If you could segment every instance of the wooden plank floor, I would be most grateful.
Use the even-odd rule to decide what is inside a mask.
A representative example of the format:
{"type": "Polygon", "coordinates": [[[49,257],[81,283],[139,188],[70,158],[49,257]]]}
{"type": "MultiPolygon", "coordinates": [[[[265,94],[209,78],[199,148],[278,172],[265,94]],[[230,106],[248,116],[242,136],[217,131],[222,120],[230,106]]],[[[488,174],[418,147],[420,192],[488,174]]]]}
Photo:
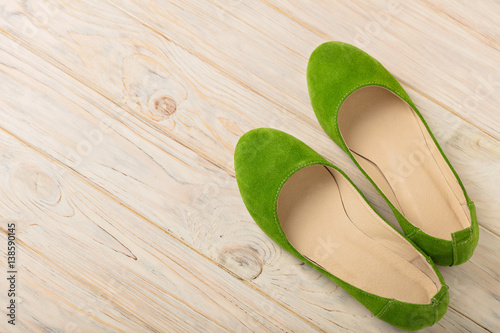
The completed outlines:
{"type": "Polygon", "coordinates": [[[233,154],[238,137],[254,127],[275,127],[298,137],[348,173],[388,221],[395,222],[386,205],[341,150],[322,131],[310,107],[305,77],[308,56],[317,45],[328,40],[340,40],[359,46],[380,60],[401,82],[422,112],[475,202],[480,224],[480,242],[472,260],[458,267],[439,268],[450,287],[450,307],[445,317],[427,332],[500,332],[500,2],[491,0],[477,2],[428,0],[420,1],[160,0],[4,0],[0,5],[0,169],[1,309],[7,306],[7,225],[15,222],[18,244],[17,326],[8,325],[3,309],[0,332],[388,332],[399,331],[380,321],[335,284],[280,249],[255,225],[241,201],[234,177],[233,154]]]}

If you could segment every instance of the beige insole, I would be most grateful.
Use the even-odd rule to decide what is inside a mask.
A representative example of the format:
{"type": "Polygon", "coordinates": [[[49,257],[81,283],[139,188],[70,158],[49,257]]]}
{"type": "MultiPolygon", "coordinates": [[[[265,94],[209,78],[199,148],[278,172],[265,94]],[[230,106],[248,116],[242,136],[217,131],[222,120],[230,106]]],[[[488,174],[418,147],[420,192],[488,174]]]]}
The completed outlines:
{"type": "Polygon", "coordinates": [[[427,304],[441,287],[438,277],[423,256],[409,243],[374,212],[344,176],[332,168],[319,165],[314,165],[298,170],[283,186],[278,199],[278,217],[283,230],[290,243],[305,257],[339,278],[361,289],[380,296],[414,303],[427,304]]]}
{"type": "Polygon", "coordinates": [[[420,118],[407,103],[387,89],[376,86],[369,86],[360,89],[347,98],[339,111],[338,122],[341,134],[356,160],[378,186],[395,207],[413,224],[434,237],[451,240],[451,233],[470,227],[470,215],[464,194],[456,178],[439,151],[420,118]]]}

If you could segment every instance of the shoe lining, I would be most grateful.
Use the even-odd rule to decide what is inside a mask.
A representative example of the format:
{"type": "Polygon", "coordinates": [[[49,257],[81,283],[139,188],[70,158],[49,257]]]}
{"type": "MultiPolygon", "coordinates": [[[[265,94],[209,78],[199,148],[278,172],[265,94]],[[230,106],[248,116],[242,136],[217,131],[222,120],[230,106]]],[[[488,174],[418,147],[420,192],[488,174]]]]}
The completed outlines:
{"type": "Polygon", "coordinates": [[[410,303],[427,304],[442,286],[439,279],[426,259],[413,246],[376,214],[347,179],[335,169],[326,166],[314,165],[302,169],[293,174],[283,187],[278,198],[278,217],[282,228],[288,240],[303,256],[344,281],[373,294],[410,303]]]}
{"type": "Polygon", "coordinates": [[[357,90],[346,99],[339,111],[338,122],[340,132],[347,146],[356,160],[379,187],[392,204],[414,225],[434,237],[451,240],[453,232],[459,231],[470,226],[470,214],[464,194],[455,176],[436,146],[425,126],[414,110],[404,101],[389,90],[378,86],[369,86],[357,90]]]}

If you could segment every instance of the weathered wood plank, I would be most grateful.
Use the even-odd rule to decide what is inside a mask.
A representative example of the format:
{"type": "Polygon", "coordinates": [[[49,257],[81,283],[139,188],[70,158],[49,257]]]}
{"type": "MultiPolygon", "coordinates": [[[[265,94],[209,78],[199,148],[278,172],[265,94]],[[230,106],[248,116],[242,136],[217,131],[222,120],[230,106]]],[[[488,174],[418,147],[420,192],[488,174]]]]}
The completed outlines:
{"type": "Polygon", "coordinates": [[[500,30],[497,25],[500,19],[500,2],[493,0],[488,0],[475,3],[472,9],[470,3],[465,3],[448,0],[428,0],[423,2],[428,9],[436,12],[439,16],[439,20],[450,20],[468,30],[470,34],[490,45],[495,48],[500,50],[500,30]]]}
{"type": "MultiPolygon", "coordinates": [[[[153,331],[157,332],[290,331],[316,331],[313,326],[236,278],[150,222],[75,176],[74,172],[44,157],[5,132],[0,130],[0,202],[10,210],[2,210],[1,244],[6,245],[6,225],[10,220],[16,223],[18,243],[18,276],[21,280],[18,286],[18,326],[21,332],[49,331],[138,332],[153,331]]],[[[2,251],[2,267],[7,258],[2,251]]],[[[0,324],[6,329],[6,322],[3,317],[0,324]]]]}

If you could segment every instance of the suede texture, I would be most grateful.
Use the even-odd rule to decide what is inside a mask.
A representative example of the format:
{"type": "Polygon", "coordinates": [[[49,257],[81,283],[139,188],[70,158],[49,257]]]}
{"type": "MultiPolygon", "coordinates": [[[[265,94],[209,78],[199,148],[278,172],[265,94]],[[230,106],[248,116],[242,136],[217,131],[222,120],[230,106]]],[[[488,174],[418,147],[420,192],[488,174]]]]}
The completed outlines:
{"type": "Polygon", "coordinates": [[[474,204],[468,196],[460,179],[448,160],[422,116],[415,105],[399,83],[378,61],[363,51],[349,44],[338,42],[328,42],[321,45],[314,50],[309,60],[307,70],[307,81],[311,103],[319,123],[332,140],[344,150],[385,199],[395,215],[401,227],[408,238],[412,240],[439,265],[447,266],[459,265],[467,261],[472,255],[477,245],[479,237],[478,223],[474,204]],[[410,105],[424,124],[443,157],[454,174],[464,193],[471,216],[471,226],[463,230],[453,233],[451,241],[434,237],[417,228],[409,221],[394,207],[376,184],[357,162],[347,147],[340,133],[337,118],[341,105],[350,94],[364,86],[382,86],[392,91],[410,105]]]}
{"type": "MultiPolygon", "coordinates": [[[[373,209],[364,196],[345,174],[301,141],[292,136],[277,130],[264,128],[249,131],[240,138],[235,150],[234,161],[237,183],[243,200],[250,214],[260,228],[275,242],[281,247],[310,266],[318,270],[346,291],[361,303],[377,317],[399,328],[407,330],[418,330],[432,325],[439,321],[446,313],[449,301],[448,288],[439,272],[430,258],[418,248],[433,268],[443,286],[428,304],[414,304],[386,298],[364,291],[340,279],[319,267],[302,256],[288,241],[282,229],[277,216],[277,206],[278,196],[285,182],[297,171],[310,165],[327,165],[339,171],[354,187],[369,205],[373,209]]],[[[414,246],[415,244],[402,235],[414,246]]]]}

